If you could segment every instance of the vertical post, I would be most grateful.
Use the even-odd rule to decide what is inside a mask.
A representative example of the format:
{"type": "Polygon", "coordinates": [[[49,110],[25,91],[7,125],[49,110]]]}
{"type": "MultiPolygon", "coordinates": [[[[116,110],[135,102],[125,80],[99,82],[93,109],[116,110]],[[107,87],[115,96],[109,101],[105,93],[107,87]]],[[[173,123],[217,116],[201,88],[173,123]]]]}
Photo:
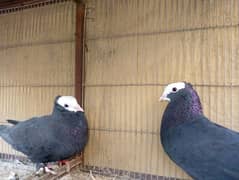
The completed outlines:
{"type": "Polygon", "coordinates": [[[83,79],[83,46],[84,48],[83,41],[84,25],[84,21],[85,7],[83,3],[76,2],[76,31],[75,58],[75,95],[78,101],[82,106],[83,102],[83,97],[82,99],[83,93],[83,85],[82,87],[83,79]]]}
{"type": "MultiPolygon", "coordinates": [[[[75,96],[77,100],[80,104],[82,107],[83,103],[83,85],[82,87],[83,81],[83,73],[84,69],[83,64],[84,52],[84,44],[83,46],[84,41],[83,36],[84,38],[84,20],[85,10],[85,6],[83,3],[76,1],[76,28],[75,51],[75,96]]],[[[82,163],[84,163],[84,153],[83,151],[80,155],[80,160],[81,158],[82,163]]]]}
{"type": "MultiPolygon", "coordinates": [[[[84,40],[84,26],[85,6],[83,3],[76,1],[76,33],[75,52],[75,96],[77,100],[80,104],[82,107],[83,103],[83,85],[82,87],[83,81],[83,75],[84,69],[83,65],[84,51],[84,44],[83,46],[84,40]]],[[[83,164],[84,162],[84,153],[83,151],[80,155],[80,157],[82,161],[83,164]]]]}

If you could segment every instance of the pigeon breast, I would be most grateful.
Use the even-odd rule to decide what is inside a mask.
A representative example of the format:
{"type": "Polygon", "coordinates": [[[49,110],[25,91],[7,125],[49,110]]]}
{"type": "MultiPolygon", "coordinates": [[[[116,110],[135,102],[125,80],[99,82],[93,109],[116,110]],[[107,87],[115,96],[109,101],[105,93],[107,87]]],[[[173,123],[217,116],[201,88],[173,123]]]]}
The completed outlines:
{"type": "Polygon", "coordinates": [[[178,92],[168,95],[170,101],[165,110],[162,119],[160,136],[162,145],[165,151],[172,160],[192,177],[195,179],[209,179],[213,180],[226,179],[239,179],[239,158],[238,154],[239,146],[239,134],[236,132],[212,122],[211,120],[204,116],[199,97],[196,92],[190,84],[186,84],[185,88],[178,91],[178,92]]]}

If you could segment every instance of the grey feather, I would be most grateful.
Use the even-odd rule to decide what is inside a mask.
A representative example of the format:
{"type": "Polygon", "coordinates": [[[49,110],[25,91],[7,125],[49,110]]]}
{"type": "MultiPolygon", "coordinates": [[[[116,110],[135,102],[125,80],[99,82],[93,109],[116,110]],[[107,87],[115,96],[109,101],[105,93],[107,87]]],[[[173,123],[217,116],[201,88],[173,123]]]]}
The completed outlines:
{"type": "Polygon", "coordinates": [[[8,119],[7,122],[14,125],[18,124],[20,121],[8,119]]]}
{"type": "Polygon", "coordinates": [[[83,112],[70,112],[66,110],[55,102],[53,113],[50,115],[39,117],[35,117],[25,121],[18,123],[14,120],[9,122],[16,125],[13,126],[3,125],[0,126],[0,136],[7,142],[15,149],[27,155],[29,159],[36,163],[44,163],[61,160],[68,158],[71,156],[80,152],[83,150],[88,140],[88,127],[86,118],[83,112]]]}
{"type": "Polygon", "coordinates": [[[166,108],[162,118],[161,131],[161,141],[165,151],[171,159],[191,176],[195,179],[222,180],[228,180],[226,179],[234,180],[239,179],[239,157],[238,153],[239,149],[239,133],[214,123],[204,116],[199,98],[195,90],[189,85],[187,83],[185,88],[167,95],[167,97],[170,101],[166,108]]]}

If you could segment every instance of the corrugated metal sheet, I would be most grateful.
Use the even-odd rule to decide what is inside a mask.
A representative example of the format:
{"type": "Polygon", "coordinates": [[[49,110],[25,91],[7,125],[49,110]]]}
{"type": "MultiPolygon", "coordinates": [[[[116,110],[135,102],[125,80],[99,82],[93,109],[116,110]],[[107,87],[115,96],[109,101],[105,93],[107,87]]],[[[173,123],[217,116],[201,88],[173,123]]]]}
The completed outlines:
{"type": "Polygon", "coordinates": [[[91,18],[87,23],[87,39],[93,39],[126,35],[137,35],[137,33],[144,34],[177,31],[183,31],[187,29],[195,29],[214,27],[220,27],[237,25],[239,16],[238,12],[239,8],[239,0],[212,0],[208,1],[202,0],[132,0],[87,0],[88,7],[92,8],[89,13],[89,17],[91,18]]]}
{"type": "Polygon", "coordinates": [[[156,174],[164,174],[164,165],[168,163],[163,160],[169,158],[164,155],[158,136],[160,127],[160,120],[163,112],[159,110],[164,108],[165,104],[159,103],[158,100],[158,93],[162,91],[162,87],[157,86],[141,87],[134,86],[130,87],[108,87],[86,88],[86,92],[85,96],[86,100],[85,105],[91,130],[90,137],[90,141],[86,153],[86,163],[106,167],[110,167],[132,171],[156,174]]]}
{"type": "Polygon", "coordinates": [[[159,132],[161,117],[166,104],[159,103],[158,99],[163,91],[163,86],[171,82],[185,80],[194,84],[201,98],[205,114],[213,120],[232,129],[239,130],[239,49],[239,31],[238,27],[239,21],[239,0],[228,1],[178,0],[104,0],[100,1],[94,0],[87,0],[88,10],[86,26],[86,40],[87,47],[85,55],[85,106],[90,126],[90,141],[87,147],[85,160],[86,164],[160,175],[165,176],[189,178],[188,176],[169,159],[163,151],[160,143],[159,132]]]}
{"type": "Polygon", "coordinates": [[[193,83],[201,84],[228,85],[238,83],[237,73],[238,75],[238,60],[239,56],[238,52],[239,46],[237,39],[239,35],[237,27],[222,29],[211,29],[199,31],[189,31],[169,33],[155,35],[117,38],[92,41],[88,41],[88,52],[86,55],[86,68],[91,70],[86,72],[86,85],[107,84],[163,84],[184,79],[189,80],[193,83]]]}
{"type": "MultiPolygon", "coordinates": [[[[74,95],[75,67],[75,43],[74,39],[75,33],[75,14],[76,6],[74,2],[70,1],[61,3],[29,9],[22,10],[6,14],[0,14],[0,91],[0,115],[1,123],[6,123],[5,120],[9,118],[23,120],[27,119],[34,116],[39,116],[51,113],[55,96],[60,95],[74,95]]],[[[8,153],[19,154],[14,151],[5,143],[1,139],[0,146],[0,153],[8,153]]]]}
{"type": "Polygon", "coordinates": [[[36,45],[22,46],[15,48],[10,48],[6,50],[0,50],[1,63],[0,70],[0,77],[1,75],[0,84],[2,86],[27,86],[25,85],[34,86],[50,86],[54,85],[69,86],[74,86],[74,61],[75,55],[74,53],[75,47],[73,42],[61,42],[63,43],[50,44],[46,44],[36,45]]]}
{"type": "Polygon", "coordinates": [[[70,1],[62,3],[51,5],[30,9],[22,10],[11,13],[5,14],[0,14],[0,24],[1,22],[0,30],[1,34],[0,39],[1,44],[0,45],[1,49],[14,47],[19,46],[38,44],[55,43],[68,41],[70,42],[74,41],[74,33],[71,31],[74,30],[75,24],[75,4],[70,1]]]}

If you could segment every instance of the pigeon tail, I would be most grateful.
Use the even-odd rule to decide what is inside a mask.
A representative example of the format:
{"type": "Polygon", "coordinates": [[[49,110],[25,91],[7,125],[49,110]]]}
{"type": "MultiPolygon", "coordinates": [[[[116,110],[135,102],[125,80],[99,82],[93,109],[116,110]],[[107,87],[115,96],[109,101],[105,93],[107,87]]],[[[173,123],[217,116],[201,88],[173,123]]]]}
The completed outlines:
{"type": "Polygon", "coordinates": [[[19,123],[19,121],[15,120],[8,119],[7,122],[11,124],[15,125],[19,123]]]}

